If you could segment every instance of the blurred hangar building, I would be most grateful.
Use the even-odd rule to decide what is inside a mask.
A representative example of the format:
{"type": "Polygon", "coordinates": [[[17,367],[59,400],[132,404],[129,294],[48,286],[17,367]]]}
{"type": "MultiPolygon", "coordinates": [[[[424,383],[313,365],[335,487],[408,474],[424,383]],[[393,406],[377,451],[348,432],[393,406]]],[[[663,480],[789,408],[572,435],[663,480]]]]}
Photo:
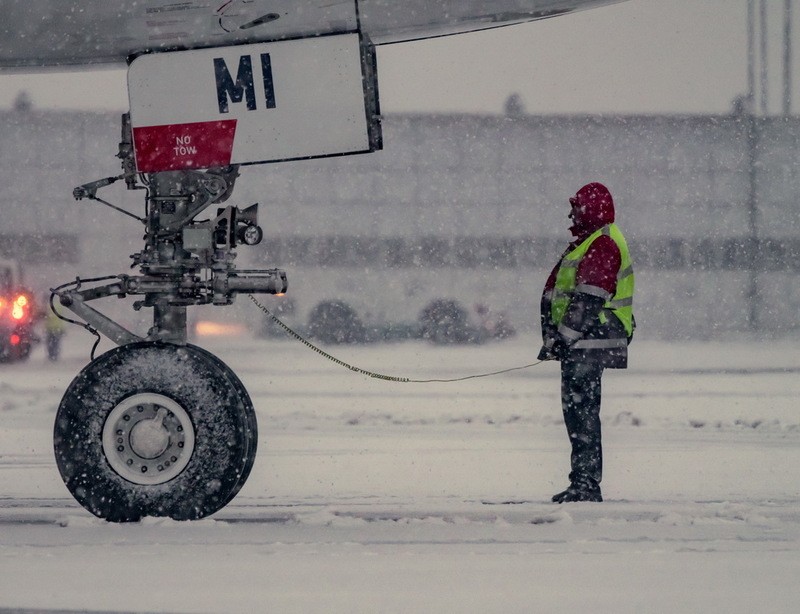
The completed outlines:
{"type": "MultiPolygon", "coordinates": [[[[721,338],[753,333],[781,336],[800,329],[800,217],[796,196],[800,191],[800,117],[709,116],[542,116],[390,115],[383,118],[384,150],[372,154],[243,167],[230,203],[243,208],[258,201],[265,239],[258,247],[239,247],[240,266],[285,268],[289,276],[289,293],[300,321],[322,300],[340,300],[350,304],[364,321],[378,325],[412,321],[434,299],[455,299],[471,311],[479,305],[504,314],[517,330],[538,329],[538,299],[545,276],[569,240],[568,197],[587,181],[604,181],[615,197],[618,221],[630,241],[637,274],[637,334],[651,338],[721,338]]],[[[74,186],[118,173],[119,114],[18,109],[0,112],[0,174],[3,186],[0,256],[23,260],[28,285],[41,292],[73,278],[129,272],[130,255],[142,249],[141,224],[95,202],[72,200],[74,186]]],[[[122,181],[100,192],[101,197],[139,216],[144,214],[144,192],[126,192],[122,181]]],[[[248,301],[239,300],[234,317],[260,319],[248,301]]]]}

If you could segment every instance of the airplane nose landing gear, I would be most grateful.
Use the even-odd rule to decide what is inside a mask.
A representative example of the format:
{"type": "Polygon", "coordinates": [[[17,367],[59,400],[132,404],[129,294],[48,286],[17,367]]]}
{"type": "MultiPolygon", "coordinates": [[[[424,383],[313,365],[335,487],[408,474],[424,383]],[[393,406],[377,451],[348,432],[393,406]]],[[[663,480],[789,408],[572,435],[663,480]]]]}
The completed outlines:
{"type": "MultiPolygon", "coordinates": [[[[142,275],[119,275],[100,286],[79,279],[54,291],[63,305],[85,320],[89,329],[102,333],[119,345],[86,366],[66,390],[55,419],[54,442],[56,461],[65,485],[80,504],[99,517],[118,522],[135,521],[144,516],[166,516],[180,520],[198,519],[220,510],[238,493],[251,471],[257,447],[257,423],[251,399],[240,380],[219,358],[187,342],[186,307],[205,304],[230,305],[238,293],[285,293],[287,286],[285,272],[276,269],[240,271],[233,264],[237,244],[256,244],[263,234],[257,224],[257,205],[241,210],[228,206],[218,210],[215,218],[196,222],[195,216],[212,204],[224,202],[231,193],[238,168],[217,169],[161,172],[138,177],[147,187],[146,216],[142,219],[120,210],[145,224],[145,249],[132,256],[142,275]],[[110,296],[122,297],[140,295],[133,309],[153,307],[153,325],[145,336],[138,336],[87,304],[91,301],[110,296]]],[[[132,171],[129,124],[123,115],[123,138],[119,148],[129,189],[138,189],[137,176],[132,171]]],[[[118,179],[110,178],[75,188],[75,197],[97,199],[96,190],[118,179]]]]}

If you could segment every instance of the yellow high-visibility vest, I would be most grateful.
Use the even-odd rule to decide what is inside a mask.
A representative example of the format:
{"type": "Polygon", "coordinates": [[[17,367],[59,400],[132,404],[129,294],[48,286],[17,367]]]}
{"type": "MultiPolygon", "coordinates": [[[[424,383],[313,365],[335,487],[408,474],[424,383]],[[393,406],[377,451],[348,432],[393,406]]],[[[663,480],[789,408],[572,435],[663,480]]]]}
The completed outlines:
{"type": "Polygon", "coordinates": [[[569,305],[573,292],[582,290],[576,284],[577,269],[581,260],[593,242],[601,235],[609,236],[618,247],[621,257],[621,265],[617,277],[616,291],[613,296],[607,299],[599,316],[601,324],[607,322],[608,311],[618,318],[623,325],[629,338],[633,333],[633,312],[634,276],[632,264],[626,240],[616,224],[609,224],[595,231],[573,250],[564,256],[558,270],[551,303],[551,320],[557,327],[563,318],[569,305]]]}

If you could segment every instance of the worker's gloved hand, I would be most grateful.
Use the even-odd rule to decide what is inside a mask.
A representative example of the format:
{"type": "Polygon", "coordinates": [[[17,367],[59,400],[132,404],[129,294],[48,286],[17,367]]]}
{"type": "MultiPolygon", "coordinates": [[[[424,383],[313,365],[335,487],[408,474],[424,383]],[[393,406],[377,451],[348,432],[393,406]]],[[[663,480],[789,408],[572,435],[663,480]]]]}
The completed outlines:
{"type": "Polygon", "coordinates": [[[569,354],[569,347],[566,342],[560,338],[556,338],[552,343],[543,345],[539,352],[538,359],[543,361],[552,360],[562,360],[569,354]]]}
{"type": "Polygon", "coordinates": [[[544,344],[541,348],[537,357],[537,360],[544,361],[555,360],[557,359],[553,352],[552,353],[552,348],[545,345],[544,344]]]}
{"type": "Polygon", "coordinates": [[[564,360],[568,356],[569,352],[569,347],[564,340],[559,338],[555,340],[550,350],[554,357],[559,361],[564,360]]]}

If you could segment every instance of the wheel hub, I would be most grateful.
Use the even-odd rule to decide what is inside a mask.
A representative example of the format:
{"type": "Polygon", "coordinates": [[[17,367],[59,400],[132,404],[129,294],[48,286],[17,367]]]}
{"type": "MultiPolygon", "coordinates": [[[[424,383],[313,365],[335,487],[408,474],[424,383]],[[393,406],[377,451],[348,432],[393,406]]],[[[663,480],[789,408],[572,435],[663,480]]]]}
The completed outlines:
{"type": "Polygon", "coordinates": [[[131,450],[141,458],[151,460],[160,457],[170,445],[170,432],[164,425],[164,420],[168,414],[166,409],[160,407],[155,417],[151,420],[143,419],[137,422],[130,431],[129,439],[131,450]]]}
{"type": "Polygon", "coordinates": [[[117,405],[109,414],[103,429],[103,451],[111,467],[124,479],[137,484],[159,484],[167,482],[181,473],[190,460],[195,444],[194,428],[189,415],[179,404],[166,396],[154,393],[140,393],[127,398],[117,405]]]}

